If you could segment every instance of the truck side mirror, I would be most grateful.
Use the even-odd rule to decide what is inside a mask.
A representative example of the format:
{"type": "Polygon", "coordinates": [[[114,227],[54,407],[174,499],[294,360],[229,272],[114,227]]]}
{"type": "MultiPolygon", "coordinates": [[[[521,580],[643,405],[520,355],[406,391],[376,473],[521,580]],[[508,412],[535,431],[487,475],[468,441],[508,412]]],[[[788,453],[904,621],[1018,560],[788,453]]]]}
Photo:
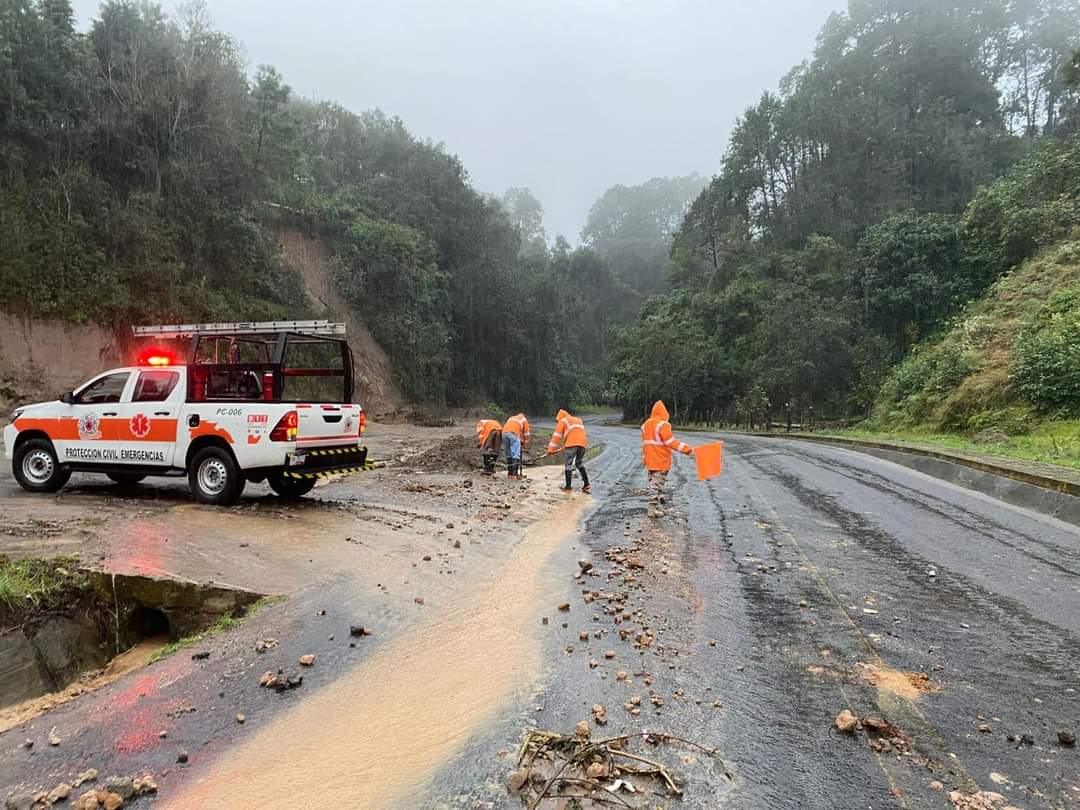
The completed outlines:
{"type": "Polygon", "coordinates": [[[74,395],[72,391],[65,391],[60,397],[61,402],[68,405],[73,404],[75,400],[74,395]]]}

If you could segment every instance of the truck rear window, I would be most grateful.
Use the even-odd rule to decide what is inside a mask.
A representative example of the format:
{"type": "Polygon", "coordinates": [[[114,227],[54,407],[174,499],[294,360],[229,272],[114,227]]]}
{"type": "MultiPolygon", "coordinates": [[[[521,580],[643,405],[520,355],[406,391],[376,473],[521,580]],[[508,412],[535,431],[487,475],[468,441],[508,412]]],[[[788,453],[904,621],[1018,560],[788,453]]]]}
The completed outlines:
{"type": "Polygon", "coordinates": [[[290,340],[287,345],[283,361],[283,400],[297,402],[343,402],[347,400],[345,378],[345,368],[341,345],[335,342],[315,341],[308,342],[290,340]]]}

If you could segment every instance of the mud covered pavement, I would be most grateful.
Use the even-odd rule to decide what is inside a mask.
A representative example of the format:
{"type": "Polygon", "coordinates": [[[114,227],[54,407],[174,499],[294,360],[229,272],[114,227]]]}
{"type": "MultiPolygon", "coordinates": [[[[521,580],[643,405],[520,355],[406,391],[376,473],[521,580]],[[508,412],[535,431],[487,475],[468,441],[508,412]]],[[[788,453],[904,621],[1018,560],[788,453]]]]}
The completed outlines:
{"type": "Polygon", "coordinates": [[[254,487],[235,510],[196,507],[180,486],[149,484],[130,496],[88,479],[52,499],[23,495],[5,474],[0,512],[0,554],[76,554],[89,565],[128,573],[189,579],[286,596],[231,630],[151,664],[0,735],[0,795],[16,800],[66,784],[93,767],[98,780],[151,777],[157,793],[130,794],[125,805],[154,802],[170,807],[561,808],[578,807],[878,807],[1080,807],[1080,756],[1068,737],[1080,730],[1080,536],[1075,529],[857,453],[765,439],[730,439],[723,478],[704,484],[685,479],[690,465],[678,465],[663,517],[647,517],[636,431],[589,426],[607,450],[591,464],[594,498],[557,493],[558,468],[535,470],[524,484],[487,480],[459,467],[443,430],[378,426],[369,440],[391,467],[317,488],[310,503],[288,505],[254,487]]]}

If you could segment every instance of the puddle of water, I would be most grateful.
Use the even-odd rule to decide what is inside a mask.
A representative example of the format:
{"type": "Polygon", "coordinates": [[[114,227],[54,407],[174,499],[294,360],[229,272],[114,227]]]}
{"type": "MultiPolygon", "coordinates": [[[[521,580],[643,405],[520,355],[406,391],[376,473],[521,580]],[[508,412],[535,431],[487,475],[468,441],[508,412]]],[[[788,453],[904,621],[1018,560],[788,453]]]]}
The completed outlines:
{"type": "Polygon", "coordinates": [[[542,569],[556,548],[575,531],[587,501],[583,498],[559,499],[543,520],[527,530],[525,538],[495,574],[480,585],[463,588],[461,600],[445,608],[431,607],[437,616],[398,639],[379,648],[372,657],[283,714],[216,763],[209,774],[165,805],[169,807],[235,808],[276,806],[283,796],[302,796],[308,806],[392,807],[410,797],[516,694],[528,688],[541,669],[540,646],[530,628],[539,627],[538,610],[544,595],[542,569]],[[267,752],[281,749],[283,742],[287,748],[287,765],[267,752]]]}
{"type": "Polygon", "coordinates": [[[0,710],[0,734],[85,694],[95,691],[148,664],[154,654],[168,644],[168,638],[163,636],[144,640],[110,660],[104,669],[84,677],[77,682],[60,691],[39,696],[0,710]]]}

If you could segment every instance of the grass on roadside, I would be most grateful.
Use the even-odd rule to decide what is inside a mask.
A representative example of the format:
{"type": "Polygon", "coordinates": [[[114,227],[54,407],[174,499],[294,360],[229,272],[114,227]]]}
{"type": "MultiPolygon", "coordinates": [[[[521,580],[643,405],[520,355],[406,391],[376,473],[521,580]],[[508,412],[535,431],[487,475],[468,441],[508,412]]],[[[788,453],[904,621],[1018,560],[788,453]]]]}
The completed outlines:
{"type": "Polygon", "coordinates": [[[956,434],[901,431],[897,432],[874,432],[855,429],[831,431],[824,431],[818,434],[860,439],[904,442],[1054,464],[1080,469],[1080,419],[1044,423],[1029,434],[1003,437],[999,442],[976,441],[971,437],[956,434]]]}
{"type": "Polygon", "coordinates": [[[273,596],[261,598],[250,606],[243,616],[224,615],[203,631],[180,638],[167,644],[153,654],[148,663],[154,663],[180,650],[191,648],[207,640],[240,626],[244,622],[264,607],[284,601],[285,596],[273,596]]]}
{"type": "Polygon", "coordinates": [[[83,587],[86,583],[76,569],[77,561],[66,558],[57,558],[48,560],[32,559],[12,561],[0,556],[0,604],[13,612],[28,608],[46,607],[60,601],[75,588],[83,587]]]}

